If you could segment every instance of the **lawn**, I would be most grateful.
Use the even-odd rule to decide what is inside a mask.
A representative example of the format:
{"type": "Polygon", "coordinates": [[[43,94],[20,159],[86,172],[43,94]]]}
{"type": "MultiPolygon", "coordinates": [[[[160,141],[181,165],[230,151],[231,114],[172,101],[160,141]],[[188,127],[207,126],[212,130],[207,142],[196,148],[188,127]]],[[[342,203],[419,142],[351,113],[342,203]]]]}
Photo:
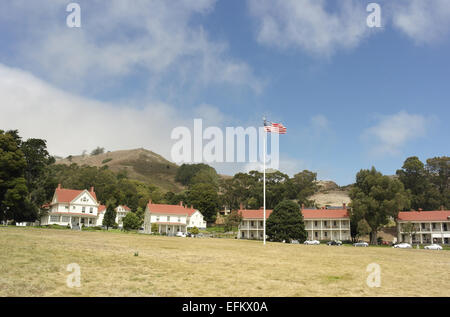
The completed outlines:
{"type": "Polygon", "coordinates": [[[229,239],[191,238],[180,238],[111,232],[96,232],[30,228],[0,227],[0,296],[228,296],[450,296],[450,251],[409,250],[374,247],[366,248],[321,246],[308,246],[292,244],[269,243],[264,247],[261,242],[229,239]],[[366,268],[371,262],[381,265],[381,287],[371,288],[366,285],[367,275],[366,268]],[[66,269],[70,263],[77,263],[81,269],[81,288],[69,288],[65,282],[70,273],[66,269]]]}

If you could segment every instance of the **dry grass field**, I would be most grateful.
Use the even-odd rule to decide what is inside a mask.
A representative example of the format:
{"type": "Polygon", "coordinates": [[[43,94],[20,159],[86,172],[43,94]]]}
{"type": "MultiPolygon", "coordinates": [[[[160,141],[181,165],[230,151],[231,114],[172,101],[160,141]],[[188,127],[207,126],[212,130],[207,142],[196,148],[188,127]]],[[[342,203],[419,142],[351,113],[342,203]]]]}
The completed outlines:
{"type": "Polygon", "coordinates": [[[78,232],[66,230],[27,228],[0,227],[0,296],[221,296],[295,296],[450,296],[450,251],[405,250],[379,247],[359,248],[347,246],[336,247],[270,243],[264,247],[261,242],[225,239],[207,239],[177,238],[106,232],[78,232]],[[366,284],[367,273],[366,268],[371,262],[381,265],[381,288],[369,288],[366,284]],[[71,273],[65,270],[70,263],[78,263],[81,268],[81,288],[70,288],[66,286],[66,278],[71,273]]]}

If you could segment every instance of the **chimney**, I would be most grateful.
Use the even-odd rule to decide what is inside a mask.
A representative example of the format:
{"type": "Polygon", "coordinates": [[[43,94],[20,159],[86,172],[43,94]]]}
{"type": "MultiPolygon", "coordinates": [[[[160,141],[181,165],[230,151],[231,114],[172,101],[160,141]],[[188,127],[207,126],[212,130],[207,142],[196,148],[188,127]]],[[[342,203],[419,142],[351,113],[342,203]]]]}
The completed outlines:
{"type": "Polygon", "coordinates": [[[321,207],[322,210],[326,209],[324,205],[323,207],[321,207]]]}
{"type": "Polygon", "coordinates": [[[442,205],[440,208],[441,211],[444,211],[445,209],[446,208],[442,205]]]}
{"type": "Polygon", "coordinates": [[[90,188],[90,192],[93,193],[94,191],[94,187],[93,186],[90,188]]]}
{"type": "Polygon", "coordinates": [[[243,203],[240,203],[240,210],[243,210],[244,208],[244,207],[243,203]]]}
{"type": "Polygon", "coordinates": [[[344,210],[347,209],[346,203],[343,203],[343,208],[344,210]]]}
{"type": "Polygon", "coordinates": [[[419,208],[418,211],[421,212],[424,210],[421,208],[419,208]]]}
{"type": "Polygon", "coordinates": [[[150,198],[148,204],[151,205],[152,204],[152,200],[150,198]]]}
{"type": "Polygon", "coordinates": [[[179,205],[182,207],[183,205],[183,200],[182,202],[181,200],[179,205]]]}
{"type": "Polygon", "coordinates": [[[62,188],[61,184],[58,184],[58,185],[57,189],[61,189],[62,188]]]}
{"type": "Polygon", "coordinates": [[[190,208],[193,209],[194,209],[193,205],[191,205],[190,208]]]}

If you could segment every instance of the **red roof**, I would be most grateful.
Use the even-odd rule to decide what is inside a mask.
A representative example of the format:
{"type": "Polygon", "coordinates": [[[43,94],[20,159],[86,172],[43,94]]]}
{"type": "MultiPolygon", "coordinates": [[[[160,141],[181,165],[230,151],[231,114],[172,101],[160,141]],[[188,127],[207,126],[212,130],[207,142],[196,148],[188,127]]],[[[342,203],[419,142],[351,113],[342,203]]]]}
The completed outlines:
{"type": "MultiPolygon", "coordinates": [[[[347,209],[303,209],[302,212],[304,219],[332,219],[345,218],[349,218],[349,214],[347,209]]],[[[241,210],[237,211],[242,215],[243,218],[250,219],[263,219],[263,208],[258,210],[241,210]]],[[[273,210],[266,210],[266,219],[269,217],[273,210]]]]}
{"type": "MultiPolygon", "coordinates": [[[[62,203],[69,203],[72,201],[83,192],[85,191],[83,190],[79,190],[65,189],[60,187],[60,184],[57,189],[56,188],[55,193],[57,197],[57,202],[62,203]]],[[[94,191],[89,191],[89,192],[93,197],[97,202],[97,198],[96,195],[94,191]]]]}
{"type": "Polygon", "coordinates": [[[348,218],[350,217],[349,213],[347,209],[303,209],[302,212],[304,219],[333,219],[348,218]]]}
{"type": "Polygon", "coordinates": [[[399,212],[398,216],[398,220],[403,221],[445,221],[450,220],[450,211],[448,210],[444,211],[440,210],[442,211],[415,211],[403,212],[399,212]]]}
{"type": "Polygon", "coordinates": [[[146,206],[150,212],[150,213],[161,214],[169,214],[182,215],[186,215],[190,216],[197,211],[195,210],[197,209],[189,208],[188,208],[184,206],[178,205],[156,204],[150,203],[146,206]]]}
{"type": "Polygon", "coordinates": [[[121,207],[125,210],[128,211],[132,211],[131,210],[128,206],[124,205],[120,205],[118,207],[122,206],[121,207]]]}
{"type": "Polygon", "coordinates": [[[99,205],[98,209],[98,213],[101,213],[105,211],[106,210],[106,206],[104,205],[99,205]]]}
{"type": "MultiPolygon", "coordinates": [[[[246,219],[263,219],[264,212],[263,209],[255,210],[249,210],[245,209],[243,210],[239,210],[238,213],[241,214],[242,217],[246,219]]],[[[266,219],[269,217],[273,210],[267,210],[266,208],[266,219]]]]}

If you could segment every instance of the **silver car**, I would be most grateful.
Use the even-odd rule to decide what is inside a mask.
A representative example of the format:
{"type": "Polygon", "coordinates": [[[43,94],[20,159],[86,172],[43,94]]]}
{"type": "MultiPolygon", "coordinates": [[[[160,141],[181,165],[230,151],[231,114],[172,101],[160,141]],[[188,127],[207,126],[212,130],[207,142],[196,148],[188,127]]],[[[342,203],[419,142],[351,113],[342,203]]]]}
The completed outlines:
{"type": "Polygon", "coordinates": [[[353,244],[353,246],[358,247],[367,247],[370,245],[366,242],[361,241],[363,242],[358,242],[353,244]]]}
{"type": "Polygon", "coordinates": [[[412,248],[412,246],[408,243],[401,243],[394,245],[393,248],[412,248]]]}
{"type": "Polygon", "coordinates": [[[424,249],[431,250],[443,250],[442,246],[441,246],[437,244],[430,244],[432,245],[425,246],[424,249]]]}
{"type": "Polygon", "coordinates": [[[320,241],[316,240],[308,240],[303,243],[306,245],[320,245],[320,241]]]}

